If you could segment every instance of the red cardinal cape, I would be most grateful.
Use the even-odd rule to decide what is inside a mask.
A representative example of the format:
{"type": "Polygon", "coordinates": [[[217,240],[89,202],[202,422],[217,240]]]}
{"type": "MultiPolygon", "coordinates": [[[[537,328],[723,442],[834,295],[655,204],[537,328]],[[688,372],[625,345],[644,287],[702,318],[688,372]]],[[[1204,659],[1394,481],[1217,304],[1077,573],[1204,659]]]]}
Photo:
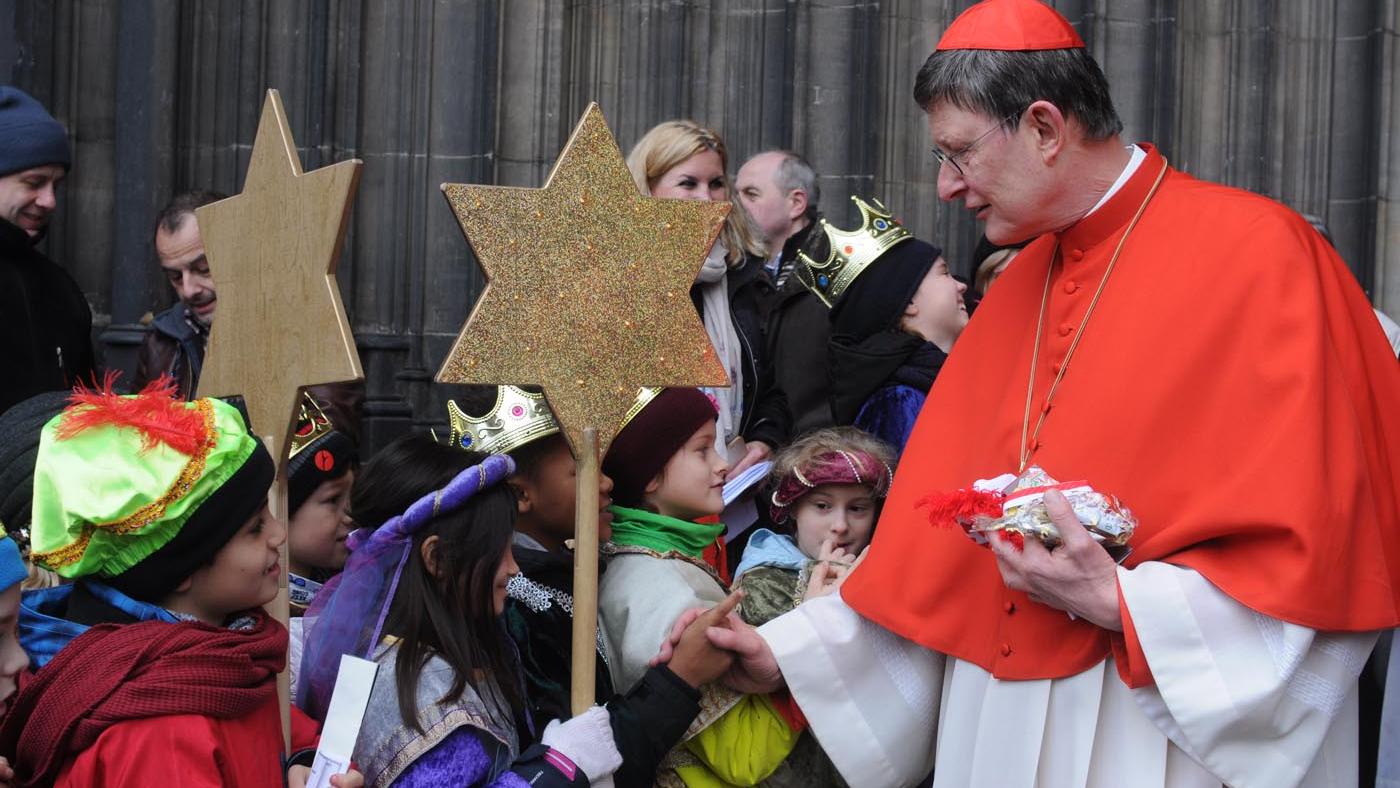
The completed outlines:
{"type": "MultiPolygon", "coordinates": [[[[1268,199],[1170,170],[1126,244],[1048,411],[1031,461],[1060,479],[1081,479],[1120,498],[1140,519],[1126,567],[1157,560],[1194,569],[1232,598],[1264,615],[1321,630],[1374,630],[1396,626],[1400,562],[1400,368],[1363,293],[1335,251],[1296,213],[1268,199]]],[[[1032,428],[1116,244],[1165,164],[1161,155],[1147,145],[1147,158],[1109,202],[1069,229],[1034,240],[996,282],[940,373],[903,454],[867,560],[845,585],[842,596],[863,616],[917,643],[983,667],[1002,679],[1069,677],[1103,660],[1124,638],[1006,589],[991,554],[956,529],[932,527],[916,504],[923,496],[1017,470],[1028,379],[1047,267],[1054,265],[1031,407],[1032,428]]]]}

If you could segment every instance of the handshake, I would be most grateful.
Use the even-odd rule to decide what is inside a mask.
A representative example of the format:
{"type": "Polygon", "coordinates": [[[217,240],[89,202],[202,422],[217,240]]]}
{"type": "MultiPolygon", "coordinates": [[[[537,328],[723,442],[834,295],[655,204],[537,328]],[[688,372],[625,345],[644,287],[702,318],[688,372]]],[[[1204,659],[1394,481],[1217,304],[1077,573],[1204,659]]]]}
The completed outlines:
{"type": "Polygon", "coordinates": [[[688,609],[676,621],[656,656],[649,661],[650,667],[665,665],[690,686],[697,688],[720,679],[733,690],[747,695],[774,692],[783,686],[782,676],[771,649],[754,628],[745,622],[734,612],[744,594],[737,589],[713,607],[688,609]]]}

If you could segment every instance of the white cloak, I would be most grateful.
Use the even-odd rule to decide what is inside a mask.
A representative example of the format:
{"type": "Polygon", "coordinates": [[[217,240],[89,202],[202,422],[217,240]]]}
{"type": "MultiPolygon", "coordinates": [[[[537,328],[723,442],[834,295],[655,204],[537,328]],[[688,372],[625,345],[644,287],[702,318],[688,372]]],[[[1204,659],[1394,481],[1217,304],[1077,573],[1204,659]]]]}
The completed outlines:
{"type": "Polygon", "coordinates": [[[1172,788],[1203,786],[1350,786],[1357,780],[1357,678],[1378,634],[1321,632],[1261,615],[1237,603],[1192,570],[1159,562],[1146,562],[1131,570],[1119,568],[1119,586],[1156,684],[1132,691],[1122,682],[1111,657],[1081,674],[1054,680],[1002,681],[975,665],[925,649],[861,617],[836,596],[816,599],[758,629],[775,653],[787,683],[822,746],[852,786],[903,786],[916,784],[934,770],[933,786],[1172,788]]]}

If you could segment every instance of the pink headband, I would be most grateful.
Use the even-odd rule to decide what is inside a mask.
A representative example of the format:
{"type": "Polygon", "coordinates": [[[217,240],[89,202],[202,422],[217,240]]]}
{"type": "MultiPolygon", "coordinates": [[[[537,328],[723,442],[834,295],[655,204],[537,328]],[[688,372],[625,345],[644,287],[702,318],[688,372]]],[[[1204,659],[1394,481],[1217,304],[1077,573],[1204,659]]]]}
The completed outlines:
{"type": "Polygon", "coordinates": [[[771,516],[776,524],[786,520],[789,508],[804,495],[819,486],[829,484],[861,484],[870,486],[875,497],[883,498],[888,491],[893,473],[888,465],[868,452],[839,450],[820,454],[803,468],[795,468],[780,479],[771,497],[771,516]]]}

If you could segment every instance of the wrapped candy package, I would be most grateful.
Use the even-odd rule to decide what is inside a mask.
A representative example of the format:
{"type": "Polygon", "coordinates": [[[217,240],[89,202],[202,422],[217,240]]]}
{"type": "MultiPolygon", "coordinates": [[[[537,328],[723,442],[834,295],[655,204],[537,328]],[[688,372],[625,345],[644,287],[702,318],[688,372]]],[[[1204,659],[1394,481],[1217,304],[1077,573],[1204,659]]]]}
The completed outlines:
{"type": "Polygon", "coordinates": [[[1126,546],[1135,529],[1136,521],[1131,512],[1115,496],[1095,490],[1085,481],[1058,482],[1038,466],[1032,466],[1019,476],[1008,474],[989,480],[980,480],[969,490],[927,496],[919,504],[929,509],[929,521],[936,525],[960,525],[978,544],[986,544],[991,533],[1000,531],[1016,535],[1020,539],[1033,536],[1050,549],[1060,544],[1061,538],[1045,507],[1044,493],[1052,489],[1060,490],[1090,534],[1106,548],[1119,562],[1130,552],[1126,546]]]}

